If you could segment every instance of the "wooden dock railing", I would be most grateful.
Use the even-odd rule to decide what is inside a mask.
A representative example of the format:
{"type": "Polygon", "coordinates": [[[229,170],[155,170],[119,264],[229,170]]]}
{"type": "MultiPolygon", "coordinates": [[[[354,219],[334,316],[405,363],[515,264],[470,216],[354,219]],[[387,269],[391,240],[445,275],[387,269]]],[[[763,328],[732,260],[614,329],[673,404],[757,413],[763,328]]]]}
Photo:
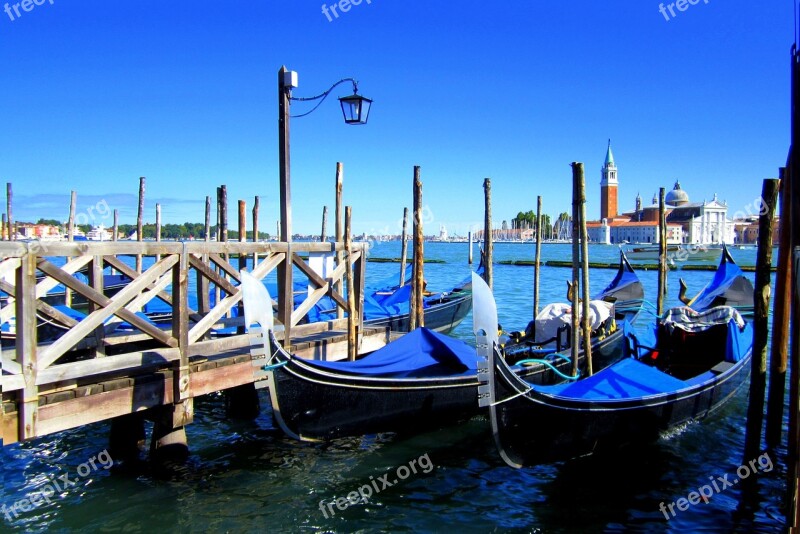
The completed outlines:
{"type": "Polygon", "coordinates": [[[3,412],[2,439],[7,444],[169,403],[176,407],[176,427],[192,420],[192,398],[206,393],[253,382],[252,373],[243,372],[216,380],[193,378],[193,361],[228,354],[236,358],[249,355],[250,337],[243,333],[239,266],[247,266],[250,273],[261,281],[287,261],[292,271],[309,281],[304,300],[298,304],[279,287],[277,298],[280,310],[284,301],[291,312],[283,325],[279,316],[275,334],[291,347],[293,333],[341,329],[348,318],[317,325],[299,326],[309,311],[326,295],[360,326],[367,244],[353,244],[348,254],[343,243],[153,242],[117,242],[44,243],[0,242],[0,290],[6,295],[0,304],[0,323],[16,326],[3,336],[1,389],[3,412]],[[325,279],[313,270],[301,254],[338,253],[344,258],[325,279]],[[146,387],[132,378],[122,394],[102,396],[93,384],[107,383],[102,393],[114,393],[109,381],[147,373],[158,378],[158,384],[146,387]],[[171,309],[171,317],[164,323],[155,322],[140,312],[148,302],[160,300],[171,309]],[[111,270],[125,275],[131,280],[114,295],[104,294],[104,272],[111,270]],[[337,289],[350,263],[354,279],[354,309],[337,289]],[[44,299],[60,284],[72,295],[71,308],[50,304],[44,299]],[[238,327],[239,335],[216,336],[215,329],[238,327]],[[45,336],[43,325],[59,325],[59,336],[45,336]],[[197,287],[196,305],[189,302],[190,279],[197,287]],[[139,257],[144,258],[141,274],[130,264],[139,257]],[[74,275],[79,271],[86,273],[87,284],[74,275]],[[211,306],[210,291],[220,293],[211,306]]]}

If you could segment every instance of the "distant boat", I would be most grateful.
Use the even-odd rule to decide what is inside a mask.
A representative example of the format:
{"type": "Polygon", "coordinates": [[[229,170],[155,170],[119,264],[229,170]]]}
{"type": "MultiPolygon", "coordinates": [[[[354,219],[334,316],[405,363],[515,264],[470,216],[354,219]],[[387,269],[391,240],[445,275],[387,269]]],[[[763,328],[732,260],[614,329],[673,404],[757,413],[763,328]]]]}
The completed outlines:
{"type": "Polygon", "coordinates": [[[92,228],[85,236],[87,241],[112,241],[112,232],[106,229],[103,225],[99,225],[92,228]]]}
{"type": "MultiPolygon", "coordinates": [[[[718,245],[695,245],[679,244],[679,245],[667,245],[667,258],[669,263],[673,264],[680,261],[717,261],[723,248],[718,245]]],[[[659,257],[659,244],[653,245],[636,245],[625,247],[625,252],[629,259],[634,260],[651,260],[658,261],[659,257]]]]}

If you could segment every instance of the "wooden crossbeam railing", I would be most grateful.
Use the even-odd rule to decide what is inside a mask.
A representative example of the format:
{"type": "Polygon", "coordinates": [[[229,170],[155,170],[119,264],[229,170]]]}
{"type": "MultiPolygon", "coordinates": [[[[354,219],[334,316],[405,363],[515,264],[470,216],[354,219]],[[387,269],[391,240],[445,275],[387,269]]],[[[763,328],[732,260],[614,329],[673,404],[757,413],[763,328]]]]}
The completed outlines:
{"type": "MultiPolygon", "coordinates": [[[[347,264],[355,265],[357,273],[364,273],[366,244],[355,244],[325,279],[309,266],[301,254],[346,252],[342,243],[309,243],[127,242],[55,243],[37,247],[18,242],[0,242],[0,323],[16,321],[16,332],[4,346],[14,343],[13,348],[2,351],[2,372],[0,383],[3,400],[16,402],[19,412],[19,440],[35,437],[40,388],[50,388],[64,380],[80,380],[85,382],[93,377],[136,374],[136,368],[149,369],[160,364],[173,370],[172,400],[179,403],[192,397],[192,382],[189,362],[192,355],[214,353],[214,347],[221,351],[249,345],[249,341],[235,341],[239,336],[209,340],[208,333],[232,323],[242,326],[244,318],[223,319],[241,300],[239,265],[248,265],[252,275],[263,281],[287,261],[308,279],[312,291],[295,307],[293,294],[270,295],[275,299],[292,303],[290,328],[297,326],[320,299],[328,295],[343,312],[350,313],[346,298],[335,288],[345,275],[347,264]],[[197,279],[197,288],[205,287],[209,293],[218,288],[221,297],[207,310],[192,309],[189,304],[190,275],[197,279]],[[44,298],[52,298],[52,290],[60,285],[73,294],[73,302],[82,302],[84,314],[70,315],[44,298]],[[171,320],[165,325],[157,325],[139,313],[152,300],[164,301],[171,309],[171,320]],[[114,295],[104,295],[103,274],[109,267],[131,280],[114,295]],[[39,338],[40,317],[59,324],[63,332],[50,339],[39,338]],[[148,267],[140,274],[128,263],[140,255],[148,267]],[[63,358],[76,350],[83,351],[79,362],[63,358]],[[80,271],[88,272],[88,284],[74,276],[80,271]],[[127,322],[133,330],[119,330],[121,322],[127,322]],[[139,342],[150,340],[144,353],[139,342]]],[[[363,284],[356,284],[357,302],[363,302],[363,284]]]]}

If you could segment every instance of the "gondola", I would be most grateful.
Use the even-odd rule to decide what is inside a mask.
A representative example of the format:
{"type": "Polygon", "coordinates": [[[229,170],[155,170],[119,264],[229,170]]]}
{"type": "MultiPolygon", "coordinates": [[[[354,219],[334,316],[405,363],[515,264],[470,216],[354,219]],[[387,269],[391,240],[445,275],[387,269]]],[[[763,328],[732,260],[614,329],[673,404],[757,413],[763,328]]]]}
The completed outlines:
{"type": "MultiPolygon", "coordinates": [[[[305,360],[283,351],[267,325],[271,361],[268,366],[268,385],[274,417],[278,425],[291,437],[302,440],[326,440],[341,437],[382,432],[401,432],[418,431],[425,427],[438,427],[468,418],[478,413],[477,396],[477,355],[474,347],[426,328],[419,328],[390,343],[383,348],[354,362],[329,362],[305,360]]],[[[265,287],[243,272],[243,280],[251,289],[245,288],[245,304],[246,324],[252,324],[252,315],[248,317],[249,302],[261,302],[265,298],[253,295],[267,292],[265,287]]],[[[549,381],[561,380],[544,365],[534,365],[519,369],[519,373],[531,380],[545,381],[535,375],[550,375],[549,381]]],[[[617,276],[618,285],[605,288],[611,297],[617,288],[624,293],[628,290],[629,276],[617,276]]],[[[272,315],[264,311],[263,322],[271,323],[272,315]]],[[[473,273],[471,285],[479,277],[473,273]]]]}
{"type": "MultiPolygon", "coordinates": [[[[571,376],[572,360],[564,355],[571,351],[571,305],[554,303],[547,306],[527,326],[525,330],[500,337],[498,345],[503,359],[510,364],[545,366],[548,370],[534,375],[538,383],[552,383],[559,377],[575,380],[577,376],[571,376]]],[[[615,277],[610,284],[591,299],[590,312],[593,365],[597,370],[605,367],[622,357],[623,330],[622,325],[634,323],[640,313],[644,299],[644,290],[640,281],[624,252],[620,251],[619,267],[615,277]]],[[[584,351],[580,348],[577,368],[582,372],[586,365],[584,351]]]]}
{"type": "MultiPolygon", "coordinates": [[[[749,378],[752,347],[752,327],[732,305],[716,306],[722,295],[734,295],[742,288],[744,277],[730,258],[723,255],[717,277],[695,300],[710,306],[695,309],[684,307],[670,309],[644,333],[625,331],[625,358],[583,380],[555,385],[537,385],[520,377],[501,355],[496,340],[488,333],[481,347],[486,360],[481,362],[484,395],[496,444],[503,460],[514,468],[568,459],[654,440],[661,434],[688,422],[706,417],[720,408],[749,378]]],[[[474,283],[475,308],[495,306],[491,292],[484,284],[474,283]]],[[[485,320],[482,331],[490,331],[491,317],[485,320]]]]}

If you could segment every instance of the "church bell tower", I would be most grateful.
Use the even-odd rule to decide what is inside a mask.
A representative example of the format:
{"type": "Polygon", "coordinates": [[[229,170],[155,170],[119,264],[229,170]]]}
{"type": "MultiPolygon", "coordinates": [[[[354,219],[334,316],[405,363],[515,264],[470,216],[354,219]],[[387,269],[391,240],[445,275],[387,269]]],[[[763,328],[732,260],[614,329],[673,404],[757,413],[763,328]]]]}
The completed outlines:
{"type": "Polygon", "coordinates": [[[611,147],[611,141],[609,138],[607,153],[604,164],[602,168],[601,191],[601,219],[612,219],[618,215],[618,183],[617,168],[615,164],[611,147]]]}

